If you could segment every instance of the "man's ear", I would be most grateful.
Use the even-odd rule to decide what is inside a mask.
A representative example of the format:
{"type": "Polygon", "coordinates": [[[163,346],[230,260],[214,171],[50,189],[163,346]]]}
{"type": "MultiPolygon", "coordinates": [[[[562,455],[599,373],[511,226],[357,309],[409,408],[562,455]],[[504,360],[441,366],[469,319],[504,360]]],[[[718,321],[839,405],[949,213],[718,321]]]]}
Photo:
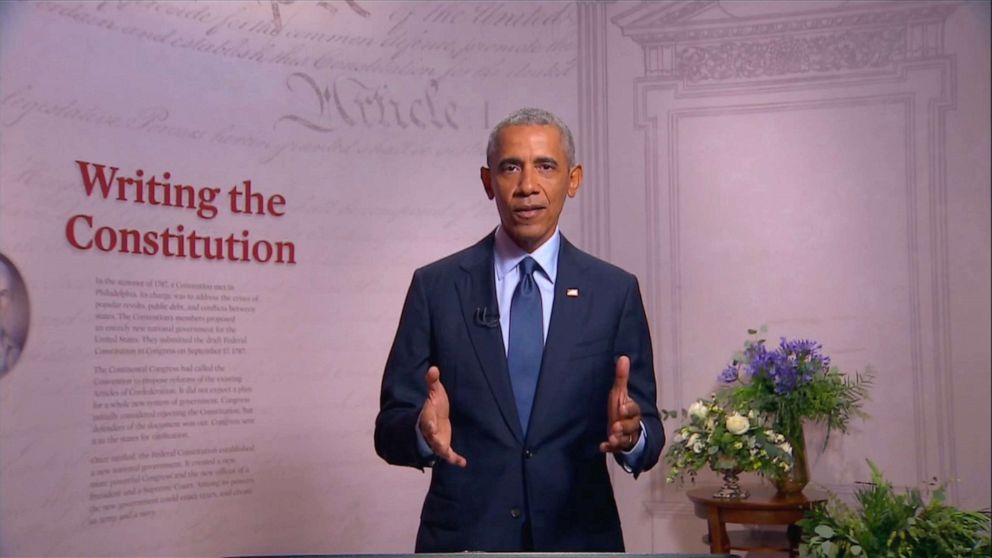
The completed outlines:
{"type": "Polygon", "coordinates": [[[569,174],[569,187],[567,193],[569,197],[574,197],[577,193],[581,185],[583,177],[583,169],[581,165],[576,165],[571,170],[569,174]]]}
{"type": "Polygon", "coordinates": [[[484,187],[484,189],[489,200],[493,200],[495,196],[495,193],[492,186],[491,179],[490,169],[487,167],[480,167],[480,177],[484,187]]]}

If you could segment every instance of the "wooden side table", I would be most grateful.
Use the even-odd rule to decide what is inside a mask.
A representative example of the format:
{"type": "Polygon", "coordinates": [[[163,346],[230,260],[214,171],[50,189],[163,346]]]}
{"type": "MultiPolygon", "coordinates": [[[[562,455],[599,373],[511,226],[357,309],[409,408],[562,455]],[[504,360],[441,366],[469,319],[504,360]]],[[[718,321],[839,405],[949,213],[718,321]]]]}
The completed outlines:
{"type": "Polygon", "coordinates": [[[751,496],[746,499],[720,499],[712,497],[719,487],[700,487],[687,492],[688,497],[694,503],[695,515],[708,521],[710,552],[716,554],[729,554],[731,549],[746,551],[787,550],[791,556],[796,556],[802,530],[794,523],[803,518],[804,512],[816,504],[826,501],[827,496],[824,492],[807,488],[803,493],[786,496],[778,494],[774,487],[766,486],[748,486],[751,496]],[[788,542],[787,548],[769,547],[763,543],[756,544],[752,542],[731,541],[726,530],[726,523],[740,524],[781,525],[787,526],[788,542]]]}

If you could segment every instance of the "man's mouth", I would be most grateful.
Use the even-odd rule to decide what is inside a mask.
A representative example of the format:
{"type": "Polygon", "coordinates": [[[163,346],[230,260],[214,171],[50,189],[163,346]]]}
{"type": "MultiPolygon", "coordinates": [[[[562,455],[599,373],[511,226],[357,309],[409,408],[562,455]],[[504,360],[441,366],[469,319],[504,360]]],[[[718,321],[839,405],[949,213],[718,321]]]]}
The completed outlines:
{"type": "Polygon", "coordinates": [[[514,215],[520,219],[529,220],[538,217],[545,209],[543,206],[530,206],[526,207],[514,208],[514,215]]]}

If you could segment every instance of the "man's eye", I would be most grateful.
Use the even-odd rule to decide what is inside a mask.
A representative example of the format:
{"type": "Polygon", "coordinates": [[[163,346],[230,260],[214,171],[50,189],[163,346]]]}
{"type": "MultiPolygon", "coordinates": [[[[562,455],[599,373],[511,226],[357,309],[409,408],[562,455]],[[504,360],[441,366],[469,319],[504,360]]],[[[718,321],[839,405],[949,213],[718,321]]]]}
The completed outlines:
{"type": "Polygon", "coordinates": [[[516,172],[520,169],[519,165],[513,164],[504,164],[501,168],[502,172],[506,173],[507,172],[516,172]]]}
{"type": "Polygon", "coordinates": [[[555,167],[552,163],[542,163],[538,165],[539,170],[547,172],[552,171],[556,168],[555,167]]]}

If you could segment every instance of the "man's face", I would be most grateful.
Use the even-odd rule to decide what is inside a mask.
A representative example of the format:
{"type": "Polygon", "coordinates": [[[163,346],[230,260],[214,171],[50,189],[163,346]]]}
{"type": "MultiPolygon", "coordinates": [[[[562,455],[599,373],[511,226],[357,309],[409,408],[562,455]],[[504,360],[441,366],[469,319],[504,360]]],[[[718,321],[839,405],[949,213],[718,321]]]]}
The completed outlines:
{"type": "Polygon", "coordinates": [[[492,168],[482,167],[481,176],[487,196],[495,200],[503,228],[519,247],[531,253],[550,238],[556,229],[566,196],[574,197],[580,187],[582,176],[581,165],[570,169],[558,129],[549,125],[519,125],[505,127],[499,134],[498,150],[491,164],[492,168]]]}

